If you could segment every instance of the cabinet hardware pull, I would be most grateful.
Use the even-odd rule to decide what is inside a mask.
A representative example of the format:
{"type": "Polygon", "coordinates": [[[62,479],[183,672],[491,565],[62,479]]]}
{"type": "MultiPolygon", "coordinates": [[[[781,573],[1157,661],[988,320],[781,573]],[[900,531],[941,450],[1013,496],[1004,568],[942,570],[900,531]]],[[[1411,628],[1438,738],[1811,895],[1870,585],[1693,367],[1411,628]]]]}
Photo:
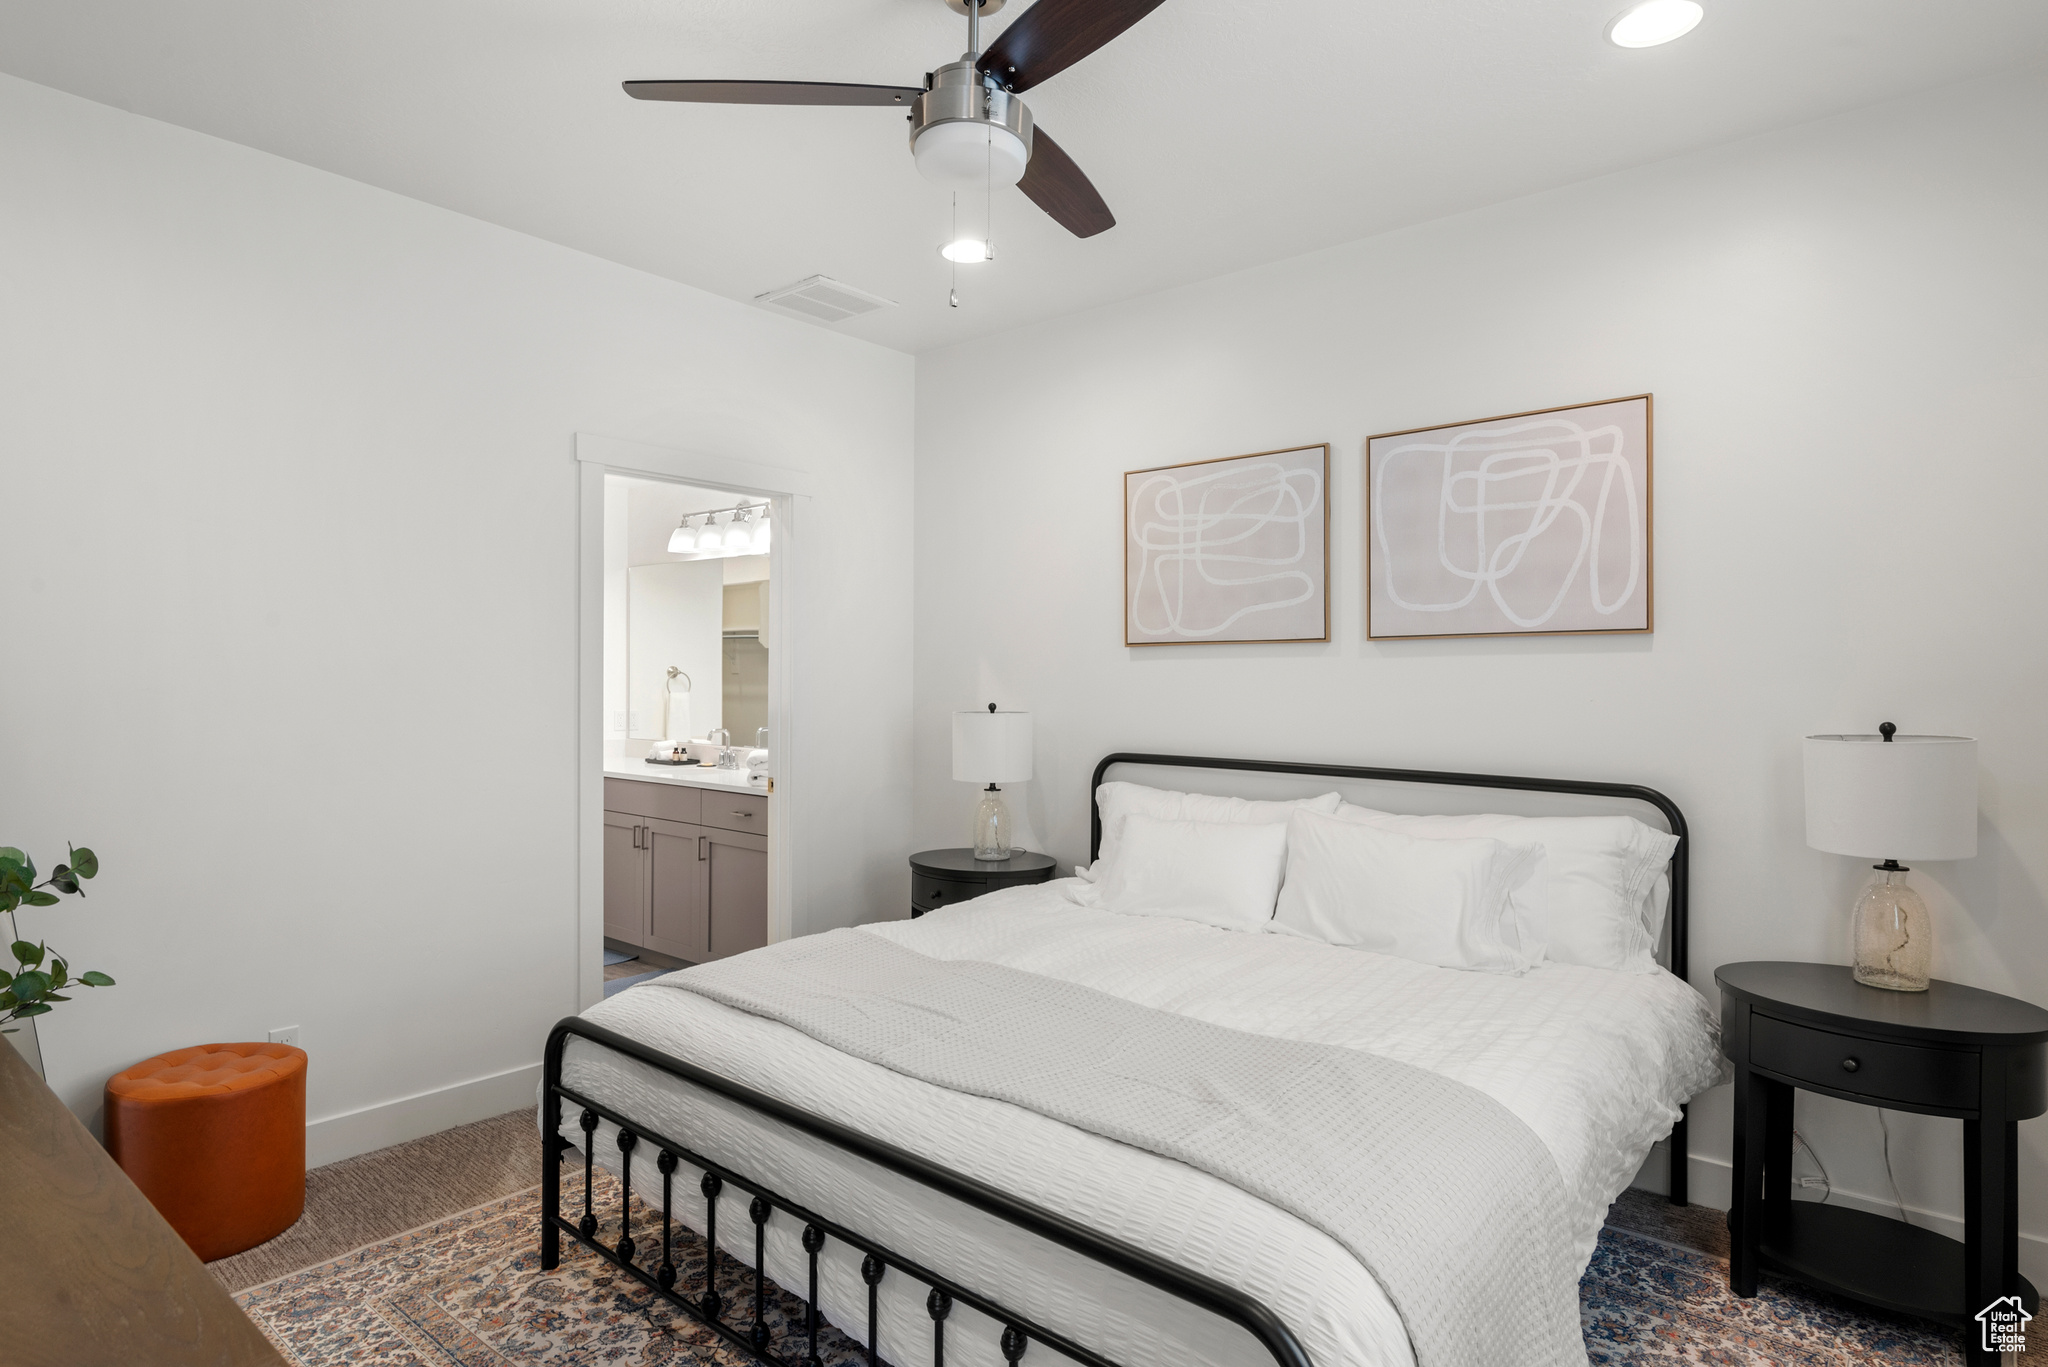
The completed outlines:
{"type": "Polygon", "coordinates": [[[731,814],[735,816],[750,819],[754,813],[739,809],[733,809],[731,814]]]}
{"type": "Polygon", "coordinates": [[[699,835],[699,861],[702,862],[708,859],[707,847],[708,845],[708,837],[699,835]]]}
{"type": "Polygon", "coordinates": [[[1857,1071],[1860,1066],[1859,1062],[1855,1057],[1844,1058],[1841,1065],[1844,1071],[1853,1072],[1857,1071]]]}

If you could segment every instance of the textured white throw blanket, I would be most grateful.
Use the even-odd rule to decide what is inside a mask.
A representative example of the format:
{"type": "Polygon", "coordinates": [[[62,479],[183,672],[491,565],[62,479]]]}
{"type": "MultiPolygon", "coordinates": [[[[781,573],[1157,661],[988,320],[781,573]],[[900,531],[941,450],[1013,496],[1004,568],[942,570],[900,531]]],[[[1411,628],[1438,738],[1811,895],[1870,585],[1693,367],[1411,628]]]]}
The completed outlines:
{"type": "Polygon", "coordinates": [[[657,983],[780,1022],[844,1053],[944,1088],[1008,1102],[1090,1132],[1191,1165],[1297,1216],[1343,1244],[1371,1271],[1401,1315],[1420,1367],[1583,1367],[1575,1258],[1562,1181],[1547,1149],[1518,1118],[1483,1093],[1434,1073],[1360,1050],[1253,1034],[1146,1007],[1082,986],[983,961],[934,959],[865,932],[839,929],[658,979],[657,983]]]}

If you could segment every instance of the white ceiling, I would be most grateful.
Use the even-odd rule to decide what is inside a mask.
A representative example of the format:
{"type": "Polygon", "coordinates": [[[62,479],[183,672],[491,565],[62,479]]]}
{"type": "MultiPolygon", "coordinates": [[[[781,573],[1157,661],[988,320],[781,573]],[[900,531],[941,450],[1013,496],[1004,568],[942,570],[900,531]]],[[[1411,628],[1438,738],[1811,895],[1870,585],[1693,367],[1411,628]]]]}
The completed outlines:
{"type": "MultiPolygon", "coordinates": [[[[1087,242],[1072,239],[1012,189],[995,202],[996,263],[961,270],[961,308],[946,307],[948,197],[916,175],[895,110],[683,106],[632,101],[618,87],[623,78],[771,78],[912,84],[963,48],[965,21],[934,0],[352,0],[0,0],[0,71],[265,150],[737,299],[821,272],[899,302],[836,329],[911,351],[1217,274],[2047,56],[2048,5],[2036,0],[1711,0],[1695,33],[1666,47],[1624,52],[1602,36],[1625,0],[1382,0],[1344,4],[1243,0],[1170,0],[1114,43],[1026,96],[1036,116],[1088,173],[1118,216],[1118,227],[1087,242]]],[[[994,31],[1029,3],[1012,0],[994,31]]]]}

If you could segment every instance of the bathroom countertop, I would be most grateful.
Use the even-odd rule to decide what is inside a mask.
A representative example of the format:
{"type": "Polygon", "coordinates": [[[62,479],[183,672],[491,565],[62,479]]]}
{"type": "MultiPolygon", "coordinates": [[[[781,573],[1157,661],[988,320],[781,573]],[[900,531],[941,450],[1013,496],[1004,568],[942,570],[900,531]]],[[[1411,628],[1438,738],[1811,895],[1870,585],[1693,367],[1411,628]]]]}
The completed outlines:
{"type": "Polygon", "coordinates": [[[712,789],[748,791],[768,795],[765,783],[749,783],[747,769],[723,770],[698,766],[685,767],[650,764],[636,758],[608,758],[604,762],[604,773],[606,777],[712,789]]]}

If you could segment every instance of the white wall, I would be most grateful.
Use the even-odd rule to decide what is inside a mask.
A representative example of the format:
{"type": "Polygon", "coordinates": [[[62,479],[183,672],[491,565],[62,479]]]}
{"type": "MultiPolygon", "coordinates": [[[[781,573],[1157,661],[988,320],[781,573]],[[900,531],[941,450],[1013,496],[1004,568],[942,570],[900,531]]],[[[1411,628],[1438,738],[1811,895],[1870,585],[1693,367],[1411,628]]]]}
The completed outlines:
{"type": "MultiPolygon", "coordinates": [[[[1865,111],[932,354],[918,360],[917,815],[920,844],[960,845],[973,795],[947,775],[948,712],[994,699],[1037,715],[1038,777],[1025,801],[1057,856],[1086,857],[1088,772],[1101,753],[1127,748],[1633,780],[1663,788],[1688,812],[1695,834],[1693,982],[1710,992],[1716,965],[1755,957],[1846,961],[1846,910],[1864,869],[1803,847],[1798,736],[1877,725],[1980,736],[1984,768],[1980,856],[1914,872],[1939,915],[1939,974],[2048,1004],[2048,671],[2041,519],[2048,502],[2048,83],[2038,70],[1865,111]],[[1655,635],[1367,643],[1363,638],[1360,461],[1367,434],[1641,392],[1656,394],[1655,635]],[[1334,443],[1334,642],[1287,646],[1121,646],[1121,471],[1326,440],[1334,443]]],[[[1961,1206],[1960,1123],[1896,1115],[1890,1122],[1906,1204],[1953,1215],[1961,1206]]],[[[1798,1120],[1843,1186],[1890,1204],[1874,1112],[1802,1096],[1798,1120]]],[[[2024,1223],[2037,1279],[2048,1232],[2048,1119],[2022,1126],[2024,1223]]],[[[1726,1191],[1726,1088],[1695,1107],[1696,1192],[1726,1191]]]]}
{"type": "Polygon", "coordinates": [[[303,1025],[316,1158],[526,1102],[547,1024],[574,1009],[576,987],[579,430],[807,470],[818,478],[804,533],[822,565],[795,703],[815,735],[860,734],[858,750],[817,746],[798,874],[800,930],[895,909],[909,829],[910,550],[849,544],[850,529],[899,512],[912,493],[910,359],[270,156],[3,77],[0,84],[0,446],[8,520],[0,541],[0,608],[13,643],[0,691],[0,831],[48,862],[67,839],[93,844],[105,866],[86,903],[23,916],[24,926],[120,981],[47,1017],[41,1038],[54,1086],[88,1116],[108,1075],[157,1050],[303,1025]],[[456,726],[493,750],[448,745],[456,726]]]}

